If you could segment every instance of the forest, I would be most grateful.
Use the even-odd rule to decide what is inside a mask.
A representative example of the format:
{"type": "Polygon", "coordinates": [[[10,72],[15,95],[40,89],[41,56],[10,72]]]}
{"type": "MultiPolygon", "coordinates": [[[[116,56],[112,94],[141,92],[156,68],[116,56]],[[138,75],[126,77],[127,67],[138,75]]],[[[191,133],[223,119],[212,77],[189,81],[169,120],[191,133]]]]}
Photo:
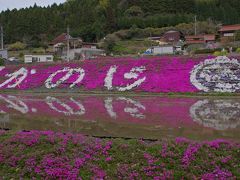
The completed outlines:
{"type": "Polygon", "coordinates": [[[68,0],[64,3],[59,5],[55,4],[47,7],[40,7],[36,5],[32,7],[16,10],[18,9],[7,10],[0,13],[0,23],[4,28],[5,43],[12,43],[19,41],[26,43],[30,46],[37,47],[41,46],[52,40],[57,35],[66,32],[67,27],[69,26],[71,36],[80,37],[85,41],[92,42],[97,42],[108,34],[124,29],[128,29],[135,27],[143,29],[148,27],[157,28],[172,26],[182,23],[190,23],[194,21],[194,17],[196,14],[198,21],[211,21],[217,24],[235,24],[240,23],[240,5],[239,0],[130,0],[68,0]]]}

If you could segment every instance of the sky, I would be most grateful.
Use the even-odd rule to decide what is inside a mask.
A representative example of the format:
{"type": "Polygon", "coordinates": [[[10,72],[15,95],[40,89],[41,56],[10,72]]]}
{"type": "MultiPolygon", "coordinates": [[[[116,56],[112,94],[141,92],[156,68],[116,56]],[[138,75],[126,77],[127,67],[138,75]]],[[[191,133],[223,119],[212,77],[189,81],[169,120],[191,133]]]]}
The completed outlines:
{"type": "Polygon", "coordinates": [[[65,2],[67,0],[0,0],[0,12],[4,10],[18,8],[16,9],[27,7],[35,5],[33,4],[35,3],[40,6],[45,6],[50,5],[54,3],[58,3],[57,4],[65,2]]]}

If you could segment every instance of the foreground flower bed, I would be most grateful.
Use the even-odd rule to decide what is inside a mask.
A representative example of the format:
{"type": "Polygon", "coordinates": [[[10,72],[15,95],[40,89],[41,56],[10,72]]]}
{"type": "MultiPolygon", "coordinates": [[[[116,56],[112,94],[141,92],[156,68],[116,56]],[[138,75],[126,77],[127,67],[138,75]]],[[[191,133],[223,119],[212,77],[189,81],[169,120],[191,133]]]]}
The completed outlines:
{"type": "Polygon", "coordinates": [[[78,134],[69,134],[57,133],[49,131],[35,131],[11,133],[13,132],[0,131],[0,175],[3,179],[18,178],[22,178],[27,179],[31,178],[62,179],[156,179],[170,179],[184,177],[191,179],[195,178],[210,179],[216,178],[219,179],[236,179],[240,177],[240,144],[223,140],[217,140],[209,142],[194,142],[181,137],[171,141],[160,141],[154,142],[139,140],[109,139],[102,139],[85,136],[78,134]]]}

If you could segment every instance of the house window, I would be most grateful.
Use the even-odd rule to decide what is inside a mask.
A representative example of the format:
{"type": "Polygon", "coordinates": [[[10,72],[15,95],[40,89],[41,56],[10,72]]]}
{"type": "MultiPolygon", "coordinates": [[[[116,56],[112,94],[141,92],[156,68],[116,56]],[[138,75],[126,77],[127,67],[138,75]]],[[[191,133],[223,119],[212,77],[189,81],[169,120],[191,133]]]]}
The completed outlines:
{"type": "Polygon", "coordinates": [[[45,58],[49,61],[53,59],[51,57],[47,57],[45,58]]]}
{"type": "Polygon", "coordinates": [[[39,61],[38,60],[38,57],[32,57],[32,61],[35,62],[39,61]]]}

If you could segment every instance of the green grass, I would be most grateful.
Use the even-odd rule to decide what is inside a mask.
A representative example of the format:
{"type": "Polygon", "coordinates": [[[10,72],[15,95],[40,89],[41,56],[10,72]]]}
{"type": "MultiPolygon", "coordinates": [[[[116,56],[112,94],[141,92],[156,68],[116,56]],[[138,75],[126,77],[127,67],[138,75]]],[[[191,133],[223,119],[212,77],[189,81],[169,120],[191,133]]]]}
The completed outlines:
{"type": "Polygon", "coordinates": [[[156,45],[155,43],[146,39],[138,40],[134,40],[134,39],[132,40],[128,40],[120,41],[116,42],[116,44],[113,48],[113,53],[119,55],[137,55],[138,53],[142,53],[146,51],[149,48],[154,45],[156,45]]]}

